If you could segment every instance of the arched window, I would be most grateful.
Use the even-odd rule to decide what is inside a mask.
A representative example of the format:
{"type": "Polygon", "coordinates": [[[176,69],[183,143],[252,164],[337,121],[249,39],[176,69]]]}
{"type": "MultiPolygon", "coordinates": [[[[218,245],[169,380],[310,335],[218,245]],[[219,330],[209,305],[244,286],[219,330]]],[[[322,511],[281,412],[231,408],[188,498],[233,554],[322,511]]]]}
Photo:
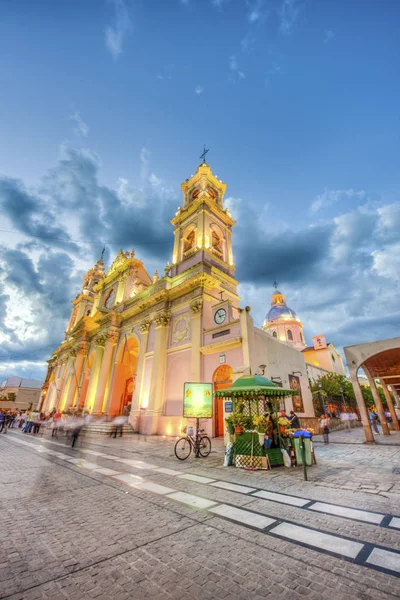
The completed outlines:
{"type": "Polygon", "coordinates": [[[113,287],[108,294],[107,296],[104,304],[106,308],[109,308],[114,304],[116,296],[116,291],[113,287]]]}
{"type": "Polygon", "coordinates": [[[185,238],[184,239],[183,246],[183,250],[184,254],[193,248],[195,244],[195,230],[191,229],[187,234],[185,238]]]}
{"type": "Polygon", "coordinates": [[[293,335],[291,330],[289,329],[287,332],[287,337],[289,341],[293,341],[293,335]]]}
{"type": "Polygon", "coordinates": [[[277,333],[275,330],[272,335],[273,335],[274,338],[277,338],[277,333]]]}
{"type": "Polygon", "coordinates": [[[222,241],[218,234],[213,230],[212,233],[212,248],[215,253],[222,258],[223,252],[222,245],[222,241]]]}
{"type": "Polygon", "coordinates": [[[300,338],[301,342],[305,343],[304,342],[303,335],[301,331],[300,332],[300,338]]]}
{"type": "Polygon", "coordinates": [[[216,195],[213,189],[209,188],[208,187],[207,192],[209,196],[212,200],[216,200],[216,195]]]}
{"type": "Polygon", "coordinates": [[[331,355],[333,362],[335,362],[335,356],[333,354],[331,355]]]}
{"type": "Polygon", "coordinates": [[[196,188],[192,194],[192,200],[196,199],[197,198],[199,194],[199,190],[197,189],[196,188]]]}

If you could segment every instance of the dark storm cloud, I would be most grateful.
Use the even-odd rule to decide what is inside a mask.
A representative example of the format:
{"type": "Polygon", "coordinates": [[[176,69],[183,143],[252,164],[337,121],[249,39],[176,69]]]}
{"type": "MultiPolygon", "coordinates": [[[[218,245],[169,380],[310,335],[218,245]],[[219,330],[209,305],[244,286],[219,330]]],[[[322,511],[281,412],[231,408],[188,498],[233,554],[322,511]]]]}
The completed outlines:
{"type": "Polygon", "coordinates": [[[116,190],[99,184],[99,174],[100,162],[97,156],[89,151],[64,148],[64,157],[48,174],[44,179],[41,191],[59,205],[74,211],[75,216],[79,219],[79,224],[82,240],[99,240],[99,244],[108,244],[117,247],[122,246],[135,247],[137,251],[144,250],[147,256],[160,257],[169,256],[173,242],[171,226],[169,220],[176,210],[179,201],[172,191],[168,190],[154,176],[145,181],[142,188],[130,189],[123,186],[116,190]]]}
{"type": "Polygon", "coordinates": [[[30,194],[21,182],[15,179],[0,177],[0,207],[2,211],[10,220],[15,230],[32,237],[42,239],[52,246],[63,247],[71,251],[78,251],[78,246],[69,241],[70,237],[67,231],[62,227],[53,224],[56,220],[50,204],[46,203],[44,199],[37,195],[30,194]]]}
{"type": "Polygon", "coordinates": [[[60,343],[70,311],[71,301],[81,278],[80,274],[74,274],[73,267],[74,263],[70,256],[63,252],[55,252],[48,249],[39,256],[36,265],[22,245],[16,249],[6,249],[2,251],[0,258],[3,266],[1,274],[0,297],[0,309],[1,329],[4,334],[9,334],[0,346],[0,358],[1,362],[46,361],[54,348],[60,343]],[[5,303],[10,300],[14,305],[21,308],[21,315],[13,318],[14,326],[13,330],[5,325],[4,320],[7,314],[5,303]],[[5,289],[9,291],[9,296],[4,294],[5,289]]]}
{"type": "Polygon", "coordinates": [[[240,282],[273,282],[276,278],[281,281],[291,281],[298,282],[305,281],[319,266],[329,253],[329,246],[332,226],[318,226],[300,231],[287,231],[280,233],[262,232],[261,227],[248,226],[238,228],[234,235],[237,276],[240,282]]]}

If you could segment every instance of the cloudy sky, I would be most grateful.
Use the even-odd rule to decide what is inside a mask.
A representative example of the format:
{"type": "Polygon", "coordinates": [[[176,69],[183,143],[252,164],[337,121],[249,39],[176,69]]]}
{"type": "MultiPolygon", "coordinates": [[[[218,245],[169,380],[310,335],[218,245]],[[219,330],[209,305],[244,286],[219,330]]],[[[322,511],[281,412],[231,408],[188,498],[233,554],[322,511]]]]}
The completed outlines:
{"type": "Polygon", "coordinates": [[[180,182],[195,172],[204,142],[210,149],[208,161],[216,175],[228,184],[227,201],[237,221],[233,240],[242,305],[250,305],[255,322],[260,326],[268,309],[274,278],[304,322],[306,337],[324,333],[337,347],[400,335],[400,172],[399,167],[400,79],[399,3],[394,1],[302,0],[45,0],[1,0],[0,5],[0,238],[0,375],[44,376],[46,360],[63,337],[73,298],[80,289],[82,275],[99,256],[105,244],[108,265],[119,248],[134,249],[152,274],[171,258],[173,239],[169,220],[181,202],[180,182]]]}

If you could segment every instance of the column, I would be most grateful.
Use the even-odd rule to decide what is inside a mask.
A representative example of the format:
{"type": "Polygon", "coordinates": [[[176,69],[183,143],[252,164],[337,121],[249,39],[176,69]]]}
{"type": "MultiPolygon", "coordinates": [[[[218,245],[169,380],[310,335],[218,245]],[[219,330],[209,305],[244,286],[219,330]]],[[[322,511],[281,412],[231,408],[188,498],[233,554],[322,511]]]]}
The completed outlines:
{"type": "Polygon", "coordinates": [[[383,435],[390,435],[390,433],[386,420],[384,413],[383,407],[374,379],[371,375],[366,367],[362,364],[362,369],[363,369],[368,379],[371,389],[378,415],[382,427],[383,435]]]}
{"type": "Polygon", "coordinates": [[[102,360],[106,341],[106,336],[103,334],[101,334],[96,337],[95,342],[96,348],[95,355],[91,371],[87,395],[86,396],[85,403],[84,407],[86,411],[92,412],[94,408],[95,403],[95,399],[101,364],[102,360]]]}
{"type": "Polygon", "coordinates": [[[135,382],[134,390],[132,400],[132,405],[129,420],[135,431],[140,431],[140,419],[142,396],[144,377],[144,372],[145,356],[147,349],[148,336],[151,323],[150,319],[145,319],[140,325],[141,337],[138,357],[135,382]]]}
{"type": "Polygon", "coordinates": [[[201,382],[201,355],[200,348],[202,344],[202,333],[201,329],[202,321],[202,310],[203,300],[199,299],[192,303],[190,307],[192,312],[191,329],[191,339],[192,343],[191,352],[191,382],[201,382]]]}
{"type": "Polygon", "coordinates": [[[124,298],[125,292],[125,282],[127,278],[127,274],[123,274],[125,275],[121,275],[118,279],[118,284],[116,298],[116,303],[122,302],[124,298]]]}
{"type": "Polygon", "coordinates": [[[367,443],[374,443],[374,439],[371,427],[371,423],[369,417],[365,402],[359,382],[357,376],[357,370],[349,369],[350,373],[350,377],[352,382],[354,391],[360,414],[366,440],[367,443]]]}
{"type": "Polygon", "coordinates": [[[58,372],[56,376],[56,397],[54,405],[58,411],[61,407],[61,399],[66,377],[67,360],[61,358],[58,372]]]}
{"type": "Polygon", "coordinates": [[[154,320],[156,325],[155,336],[154,351],[149,393],[149,403],[145,413],[141,419],[141,432],[150,435],[158,432],[158,419],[161,413],[164,394],[167,357],[167,347],[170,318],[170,314],[164,311],[157,314],[154,320]]]}
{"type": "Polygon", "coordinates": [[[111,367],[114,348],[118,340],[119,335],[118,331],[114,329],[110,329],[106,335],[106,340],[101,364],[99,368],[99,373],[92,414],[101,414],[103,410],[104,399],[106,387],[110,374],[111,367]]]}
{"type": "Polygon", "coordinates": [[[175,228],[174,235],[174,244],[172,261],[172,265],[175,266],[176,264],[180,259],[179,254],[179,248],[180,238],[181,228],[182,227],[178,226],[175,228]]]}
{"type": "Polygon", "coordinates": [[[132,407],[131,412],[134,412],[136,417],[139,413],[142,394],[143,382],[143,378],[144,360],[147,349],[147,344],[150,326],[151,326],[151,322],[148,318],[140,324],[141,338],[139,350],[136,374],[135,385],[132,401],[132,407]]]}
{"type": "Polygon", "coordinates": [[[395,399],[396,405],[397,408],[400,409],[400,400],[399,396],[398,391],[397,389],[393,387],[393,384],[391,387],[393,395],[395,399]]]}
{"type": "Polygon", "coordinates": [[[389,410],[392,417],[393,426],[396,431],[400,431],[400,427],[391,397],[389,391],[385,382],[381,380],[382,389],[383,389],[388,407],[389,410]]]}
{"type": "Polygon", "coordinates": [[[84,360],[87,354],[88,349],[88,345],[86,342],[82,342],[70,353],[73,358],[72,369],[72,378],[70,386],[68,392],[66,403],[66,408],[75,407],[76,405],[76,396],[79,395],[79,386],[84,360]]]}

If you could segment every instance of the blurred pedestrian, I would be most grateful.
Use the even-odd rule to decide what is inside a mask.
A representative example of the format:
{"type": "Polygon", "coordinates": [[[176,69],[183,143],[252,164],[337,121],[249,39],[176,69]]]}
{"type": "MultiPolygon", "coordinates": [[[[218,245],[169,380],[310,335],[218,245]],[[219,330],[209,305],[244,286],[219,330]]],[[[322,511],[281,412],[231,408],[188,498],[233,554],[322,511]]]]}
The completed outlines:
{"type": "Polygon", "coordinates": [[[372,409],[369,414],[370,421],[373,429],[375,433],[380,434],[378,427],[378,423],[379,421],[378,416],[372,409]]]}
{"type": "Polygon", "coordinates": [[[111,434],[113,438],[116,438],[118,433],[121,438],[123,434],[123,428],[124,424],[128,421],[126,416],[118,416],[114,418],[113,422],[113,426],[111,434]]]}
{"type": "Polygon", "coordinates": [[[328,414],[327,414],[320,416],[320,430],[323,435],[324,442],[325,444],[329,443],[330,423],[330,419],[328,414]]]}

